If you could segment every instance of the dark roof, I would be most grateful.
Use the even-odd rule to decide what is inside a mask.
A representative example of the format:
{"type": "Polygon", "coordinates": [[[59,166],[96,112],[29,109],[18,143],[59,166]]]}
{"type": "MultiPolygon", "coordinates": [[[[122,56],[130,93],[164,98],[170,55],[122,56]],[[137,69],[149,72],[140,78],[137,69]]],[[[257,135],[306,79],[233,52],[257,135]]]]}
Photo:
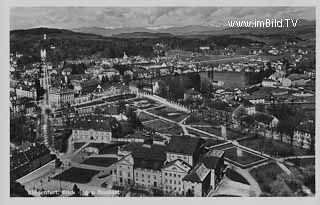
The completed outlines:
{"type": "Polygon", "coordinates": [[[170,142],[168,146],[168,152],[184,154],[193,155],[197,148],[198,149],[203,142],[205,141],[198,138],[191,137],[187,135],[183,135],[185,136],[172,136],[170,142]]]}
{"type": "Polygon", "coordinates": [[[194,182],[201,183],[209,173],[210,171],[203,163],[199,163],[183,178],[183,181],[189,181],[194,182]]]}
{"type": "Polygon", "coordinates": [[[163,167],[168,167],[175,164],[178,160],[181,164],[190,168],[192,168],[192,166],[185,162],[185,161],[181,159],[177,159],[166,163],[163,167]]]}
{"type": "Polygon", "coordinates": [[[288,79],[293,80],[291,81],[303,79],[308,79],[307,75],[302,74],[298,74],[295,73],[291,74],[288,76],[288,79]]]}
{"type": "Polygon", "coordinates": [[[219,161],[223,156],[224,155],[224,151],[212,149],[204,155],[200,160],[208,169],[216,169],[217,165],[219,161]]]}
{"type": "Polygon", "coordinates": [[[270,124],[271,122],[274,118],[273,116],[262,113],[257,113],[253,115],[253,117],[256,121],[266,124],[270,124]]]}
{"type": "Polygon", "coordinates": [[[123,147],[124,150],[129,151],[131,152],[133,157],[135,158],[152,159],[156,160],[165,161],[166,159],[166,154],[167,146],[153,144],[151,145],[145,145],[142,143],[131,143],[123,147]]]}
{"type": "Polygon", "coordinates": [[[117,126],[116,121],[115,119],[111,117],[97,116],[85,116],[87,117],[82,117],[77,120],[73,125],[73,129],[87,130],[92,129],[98,131],[111,131],[111,128],[117,126]]]}
{"type": "Polygon", "coordinates": [[[157,170],[161,170],[163,164],[165,160],[149,159],[142,158],[138,158],[134,157],[134,166],[135,168],[148,169],[157,170]]]}
{"type": "Polygon", "coordinates": [[[186,89],[185,94],[190,95],[199,95],[200,93],[196,90],[193,88],[187,90],[186,89]]]}

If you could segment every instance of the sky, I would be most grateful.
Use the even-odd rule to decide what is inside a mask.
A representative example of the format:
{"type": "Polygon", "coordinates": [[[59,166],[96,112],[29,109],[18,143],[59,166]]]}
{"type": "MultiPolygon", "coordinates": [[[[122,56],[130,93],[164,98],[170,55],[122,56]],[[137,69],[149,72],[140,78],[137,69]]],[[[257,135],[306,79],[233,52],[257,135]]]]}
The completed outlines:
{"type": "Polygon", "coordinates": [[[131,27],[143,27],[153,29],[171,27],[178,27],[190,25],[219,26],[226,26],[228,20],[262,20],[266,18],[274,19],[287,18],[311,20],[315,20],[315,9],[311,7],[221,7],[136,7],[110,7],[106,8],[102,7],[14,7],[10,9],[10,30],[17,29],[26,29],[38,27],[47,27],[69,29],[83,27],[99,27],[108,28],[131,27]]]}

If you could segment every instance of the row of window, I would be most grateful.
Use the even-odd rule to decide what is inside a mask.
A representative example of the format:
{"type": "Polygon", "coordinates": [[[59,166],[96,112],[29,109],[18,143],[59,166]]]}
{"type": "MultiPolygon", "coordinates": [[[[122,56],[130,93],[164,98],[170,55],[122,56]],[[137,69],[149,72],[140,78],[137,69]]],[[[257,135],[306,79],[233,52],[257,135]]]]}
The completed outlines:
{"type": "Polygon", "coordinates": [[[165,183],[168,183],[169,181],[169,184],[172,184],[173,181],[173,184],[177,184],[181,185],[181,181],[179,180],[175,181],[177,180],[173,180],[169,179],[170,180],[166,179],[165,178],[165,183]]]}
{"type": "Polygon", "coordinates": [[[182,175],[178,174],[173,173],[175,174],[164,172],[165,177],[166,176],[173,177],[171,176],[180,178],[181,176],[182,175]]]}

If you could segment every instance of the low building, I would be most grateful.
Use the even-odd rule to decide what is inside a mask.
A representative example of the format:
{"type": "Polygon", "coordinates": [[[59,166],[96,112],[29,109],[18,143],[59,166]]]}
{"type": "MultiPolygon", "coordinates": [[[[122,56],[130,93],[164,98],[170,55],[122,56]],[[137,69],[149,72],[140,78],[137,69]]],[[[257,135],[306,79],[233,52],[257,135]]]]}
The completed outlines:
{"type": "Polygon", "coordinates": [[[304,81],[308,79],[307,75],[302,74],[298,74],[294,73],[295,74],[291,74],[287,77],[291,82],[291,86],[295,87],[300,86],[306,85],[305,84],[306,82],[304,81]]]}
{"type": "Polygon", "coordinates": [[[261,84],[263,87],[275,87],[277,85],[277,81],[270,79],[264,79],[261,84]]]}

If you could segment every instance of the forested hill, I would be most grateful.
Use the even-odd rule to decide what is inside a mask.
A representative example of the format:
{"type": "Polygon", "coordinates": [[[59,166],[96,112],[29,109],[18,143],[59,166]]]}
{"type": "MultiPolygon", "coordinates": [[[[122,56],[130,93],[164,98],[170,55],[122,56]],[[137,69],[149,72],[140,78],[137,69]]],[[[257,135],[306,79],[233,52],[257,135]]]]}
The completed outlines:
{"type": "Polygon", "coordinates": [[[14,30],[10,32],[10,52],[14,53],[17,52],[22,53],[23,55],[31,60],[35,60],[35,58],[39,58],[40,48],[43,34],[46,33],[47,37],[46,45],[48,48],[48,52],[52,52],[52,60],[62,60],[68,58],[75,58],[92,55],[95,55],[103,57],[122,57],[125,51],[129,56],[138,55],[148,57],[153,55],[153,46],[159,42],[165,44],[170,49],[180,49],[193,51],[204,45],[225,46],[232,44],[246,45],[252,43],[261,43],[250,39],[228,36],[218,36],[201,39],[199,38],[187,38],[164,34],[153,34],[151,39],[150,35],[144,34],[144,37],[126,38],[128,34],[116,37],[106,37],[94,34],[81,33],[68,30],[45,28],[35,28],[37,29],[21,30],[14,30]],[[54,46],[56,49],[50,49],[50,46],[54,46]]]}

